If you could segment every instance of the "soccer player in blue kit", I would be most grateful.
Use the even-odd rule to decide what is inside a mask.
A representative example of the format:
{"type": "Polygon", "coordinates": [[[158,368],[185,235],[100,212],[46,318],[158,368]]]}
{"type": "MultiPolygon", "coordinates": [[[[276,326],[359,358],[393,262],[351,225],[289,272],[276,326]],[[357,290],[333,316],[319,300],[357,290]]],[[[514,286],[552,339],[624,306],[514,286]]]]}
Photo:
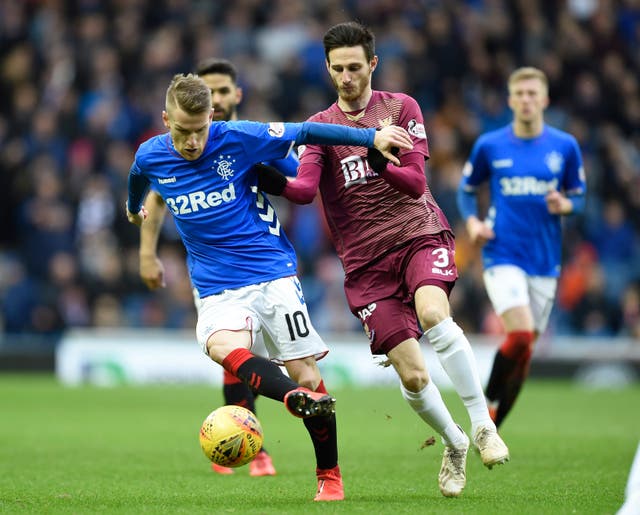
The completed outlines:
{"type": "MultiPolygon", "coordinates": [[[[238,84],[238,74],[234,64],[224,59],[212,58],[199,62],[195,73],[204,80],[211,91],[214,121],[223,121],[238,120],[237,108],[243,98],[243,91],[238,84]]],[[[164,268],[157,251],[159,237],[167,209],[162,197],[152,188],[144,202],[148,215],[140,229],[140,276],[147,287],[152,290],[164,287],[164,268]]],[[[224,369],[223,376],[223,390],[224,404],[235,404],[245,407],[256,414],[256,394],[242,381],[224,369]]],[[[249,475],[254,476],[267,476],[277,474],[269,453],[263,447],[255,458],[249,464],[249,475]]],[[[276,166],[279,171],[288,176],[295,176],[299,162],[296,152],[291,152],[287,158],[264,164],[276,166]]],[[[275,212],[270,204],[268,197],[256,190],[256,202],[263,217],[276,223],[275,212]]],[[[211,462],[211,467],[214,472],[226,475],[234,473],[234,469],[211,462]]],[[[252,347],[253,352],[266,355],[260,335],[252,347]]],[[[200,300],[197,292],[194,288],[194,303],[199,309],[200,300]]]]}
{"type": "Polygon", "coordinates": [[[129,221],[139,226],[146,216],[142,203],[151,183],[167,204],[186,249],[190,278],[201,299],[196,330],[197,339],[205,353],[260,394],[282,402],[292,414],[303,419],[314,445],[318,486],[314,501],[331,501],[344,499],[342,479],[338,464],[334,399],[326,391],[316,361],[326,355],[328,349],[310,323],[302,291],[297,277],[295,252],[278,223],[263,219],[256,203],[254,164],[285,158],[295,144],[314,143],[375,147],[396,164],[400,163],[391,152],[391,148],[412,149],[411,139],[405,130],[394,125],[379,131],[316,123],[212,122],[213,111],[210,90],[201,77],[190,75],[175,75],[168,88],[163,121],[170,133],[153,137],[140,145],[130,170],[127,215],[129,221]],[[258,331],[263,333],[271,361],[253,354],[250,349],[258,331]],[[280,370],[278,363],[286,367],[289,377],[280,370]]]}
{"type": "Polygon", "coordinates": [[[477,140],[465,165],[458,191],[458,205],[471,240],[482,246],[483,278],[488,296],[506,331],[506,338],[497,351],[485,393],[496,426],[500,426],[511,409],[527,376],[535,340],[546,328],[554,301],[561,264],[561,216],[583,212],[585,203],[586,184],[581,152],[574,136],[544,124],[543,112],[548,105],[548,81],[543,71],[530,67],[524,67],[513,71],[508,80],[508,102],[513,114],[513,123],[483,135],[477,140]],[[478,186],[488,180],[491,201],[486,220],[479,220],[476,192],[478,186]]]}

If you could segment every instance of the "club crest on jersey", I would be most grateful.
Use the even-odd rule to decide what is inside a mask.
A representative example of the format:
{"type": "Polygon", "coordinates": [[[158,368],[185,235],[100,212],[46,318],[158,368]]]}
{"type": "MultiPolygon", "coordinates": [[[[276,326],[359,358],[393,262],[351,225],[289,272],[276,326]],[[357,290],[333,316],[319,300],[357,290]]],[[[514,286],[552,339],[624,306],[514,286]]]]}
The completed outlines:
{"type": "Polygon", "coordinates": [[[407,128],[407,132],[413,136],[420,139],[426,139],[426,135],[425,128],[423,123],[419,123],[416,119],[411,119],[408,124],[407,128]]]}
{"type": "Polygon", "coordinates": [[[544,161],[546,165],[551,172],[555,174],[559,173],[562,169],[564,161],[563,157],[560,153],[556,151],[552,151],[545,156],[544,161]]]}
{"type": "Polygon", "coordinates": [[[232,168],[233,164],[237,161],[230,155],[219,155],[213,162],[212,168],[220,175],[222,179],[227,180],[234,176],[234,171],[232,168]]]}
{"type": "Polygon", "coordinates": [[[378,119],[379,125],[382,128],[390,126],[393,124],[393,121],[391,116],[388,117],[384,119],[378,119]]]}
{"type": "Polygon", "coordinates": [[[269,135],[273,137],[280,138],[284,135],[285,129],[284,124],[281,122],[271,122],[268,127],[268,131],[269,135]]]}

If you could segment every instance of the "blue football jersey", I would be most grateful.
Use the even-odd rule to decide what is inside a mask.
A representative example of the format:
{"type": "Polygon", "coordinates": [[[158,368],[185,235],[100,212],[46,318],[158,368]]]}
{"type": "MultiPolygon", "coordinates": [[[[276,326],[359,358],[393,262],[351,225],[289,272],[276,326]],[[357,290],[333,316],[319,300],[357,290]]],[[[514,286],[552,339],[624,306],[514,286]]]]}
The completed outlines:
{"type": "Polygon", "coordinates": [[[244,121],[212,122],[206,145],[202,155],[195,161],[185,160],[173,147],[170,135],[166,133],[152,138],[140,145],[130,171],[131,175],[140,175],[149,181],[151,187],[161,195],[175,219],[175,224],[187,251],[187,264],[192,282],[201,298],[224,291],[297,274],[297,265],[295,252],[266,196],[256,190],[256,173],[250,171],[254,164],[264,161],[272,161],[285,158],[291,150],[299,129],[295,124],[269,124],[244,121]]]}
{"type": "MultiPolygon", "coordinates": [[[[546,125],[538,137],[527,139],[515,137],[511,124],[498,130],[486,133],[477,140],[464,167],[460,190],[467,193],[474,192],[477,186],[489,180],[491,203],[487,216],[487,222],[492,224],[496,237],[483,247],[482,255],[485,268],[501,264],[512,264],[522,268],[528,275],[559,276],[561,259],[561,216],[549,213],[545,201],[546,194],[552,190],[561,191],[568,195],[585,195],[586,185],[581,153],[576,140],[572,135],[546,125]]],[[[462,213],[467,217],[470,213],[462,213]]]]}

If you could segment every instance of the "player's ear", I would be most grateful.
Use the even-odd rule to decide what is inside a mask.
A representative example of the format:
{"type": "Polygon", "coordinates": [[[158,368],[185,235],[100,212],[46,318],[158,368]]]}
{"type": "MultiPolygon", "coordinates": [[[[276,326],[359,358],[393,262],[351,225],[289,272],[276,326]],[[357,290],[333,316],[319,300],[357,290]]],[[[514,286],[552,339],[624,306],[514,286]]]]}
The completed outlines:
{"type": "Polygon", "coordinates": [[[542,106],[543,110],[547,108],[549,104],[549,99],[548,95],[545,95],[542,102],[542,106]]]}
{"type": "Polygon", "coordinates": [[[169,117],[166,111],[163,110],[162,113],[162,119],[164,126],[168,129],[170,129],[170,124],[169,117]]]}
{"type": "Polygon", "coordinates": [[[238,88],[240,87],[236,88],[236,104],[240,104],[242,100],[243,96],[243,92],[242,88],[238,88]]]}
{"type": "Polygon", "coordinates": [[[379,60],[377,55],[374,55],[370,62],[371,73],[372,72],[376,69],[379,60]]]}

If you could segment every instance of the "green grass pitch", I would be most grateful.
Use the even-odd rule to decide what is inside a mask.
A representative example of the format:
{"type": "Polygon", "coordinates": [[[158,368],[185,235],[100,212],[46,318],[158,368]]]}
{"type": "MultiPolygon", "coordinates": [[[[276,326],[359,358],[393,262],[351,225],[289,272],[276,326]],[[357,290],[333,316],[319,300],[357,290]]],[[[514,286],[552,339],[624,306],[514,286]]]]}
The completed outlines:
{"type": "MultiPolygon", "coordinates": [[[[222,402],[221,389],[204,385],[100,388],[95,387],[67,388],[59,385],[51,375],[0,375],[0,513],[163,513],[280,514],[319,513],[400,514],[614,514],[623,501],[625,483],[640,434],[640,385],[615,390],[586,390],[567,382],[528,381],[518,404],[501,431],[511,450],[512,462],[489,471],[482,466],[478,457],[470,452],[467,469],[468,485],[460,499],[443,498],[436,485],[443,444],[421,448],[424,441],[434,434],[404,403],[397,388],[343,389],[333,392],[337,401],[340,461],[345,483],[346,501],[335,503],[312,503],[315,488],[314,462],[311,445],[302,423],[288,414],[281,404],[260,397],[256,407],[265,432],[265,445],[273,457],[278,473],[277,477],[251,478],[245,465],[230,476],[215,476],[198,445],[198,429],[205,416],[222,402]]],[[[456,418],[467,429],[469,424],[459,399],[453,392],[442,392],[456,418]]]]}

